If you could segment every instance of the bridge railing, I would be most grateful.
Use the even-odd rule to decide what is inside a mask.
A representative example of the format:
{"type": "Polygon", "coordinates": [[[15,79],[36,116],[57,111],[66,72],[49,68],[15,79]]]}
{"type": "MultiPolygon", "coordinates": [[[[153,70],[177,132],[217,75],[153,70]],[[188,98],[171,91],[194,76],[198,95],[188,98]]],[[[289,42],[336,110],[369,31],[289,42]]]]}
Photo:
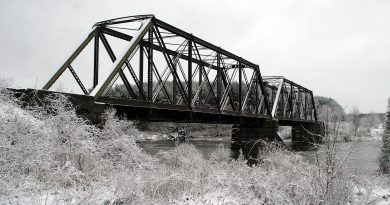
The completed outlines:
{"type": "Polygon", "coordinates": [[[55,83],[68,71],[75,80],[83,94],[93,96],[97,102],[104,96],[112,96],[115,89],[121,87],[125,93],[120,96],[131,100],[144,101],[155,106],[162,103],[176,105],[180,108],[188,110],[197,109],[212,109],[220,111],[231,111],[239,113],[245,113],[271,116],[271,105],[260,71],[259,66],[195,36],[166,23],[156,18],[152,15],[142,15],[121,18],[104,21],[95,24],[92,31],[47,83],[43,89],[55,89],[55,83]],[[84,52],[87,57],[82,58],[84,52]]]}

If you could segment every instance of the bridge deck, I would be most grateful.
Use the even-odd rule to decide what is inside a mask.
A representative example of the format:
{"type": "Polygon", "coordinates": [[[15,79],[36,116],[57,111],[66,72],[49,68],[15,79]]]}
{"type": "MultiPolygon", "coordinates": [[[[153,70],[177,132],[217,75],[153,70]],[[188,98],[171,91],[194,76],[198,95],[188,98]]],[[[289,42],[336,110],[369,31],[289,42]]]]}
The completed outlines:
{"type": "MultiPolygon", "coordinates": [[[[266,120],[271,120],[272,118],[268,115],[263,115],[230,111],[220,111],[213,109],[201,108],[203,109],[195,108],[190,109],[183,105],[174,105],[152,102],[146,102],[139,100],[103,97],[98,100],[96,100],[91,96],[82,95],[70,93],[66,93],[43,90],[27,89],[11,89],[15,94],[16,96],[20,97],[23,101],[32,103],[47,96],[61,94],[67,96],[70,102],[75,106],[78,113],[95,123],[100,122],[100,117],[104,110],[110,108],[115,108],[119,116],[126,116],[127,119],[132,120],[155,121],[177,122],[190,123],[213,123],[236,124],[251,124],[262,123],[266,120]]],[[[281,118],[273,118],[273,120],[278,120],[280,125],[290,126],[299,123],[317,123],[317,121],[309,120],[304,120],[281,118]]]]}

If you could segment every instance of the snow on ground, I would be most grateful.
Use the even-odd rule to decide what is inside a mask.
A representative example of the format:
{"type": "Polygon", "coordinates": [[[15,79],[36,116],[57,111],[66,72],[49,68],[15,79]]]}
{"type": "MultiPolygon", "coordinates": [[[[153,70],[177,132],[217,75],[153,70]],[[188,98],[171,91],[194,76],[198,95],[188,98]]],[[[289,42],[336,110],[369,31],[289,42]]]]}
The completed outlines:
{"type": "Polygon", "coordinates": [[[382,128],[374,128],[370,130],[370,134],[373,139],[377,140],[381,140],[382,138],[383,132],[384,134],[384,129],[382,128]]]}
{"type": "Polygon", "coordinates": [[[378,187],[374,188],[370,190],[364,187],[359,187],[361,188],[354,187],[354,191],[355,201],[359,203],[359,204],[363,204],[382,205],[389,205],[390,203],[390,188],[378,187]]]}

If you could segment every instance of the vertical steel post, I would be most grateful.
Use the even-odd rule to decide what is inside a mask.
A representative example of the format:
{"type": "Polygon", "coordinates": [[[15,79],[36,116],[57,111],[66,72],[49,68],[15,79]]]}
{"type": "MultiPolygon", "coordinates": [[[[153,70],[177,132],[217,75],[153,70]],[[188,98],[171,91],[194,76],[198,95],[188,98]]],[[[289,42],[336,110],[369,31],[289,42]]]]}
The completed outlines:
{"type": "Polygon", "coordinates": [[[258,103],[259,105],[258,100],[259,102],[258,93],[258,83],[257,76],[256,74],[255,87],[255,112],[257,115],[258,111],[258,103]]]}
{"type": "Polygon", "coordinates": [[[144,64],[143,60],[144,56],[144,48],[142,44],[140,44],[139,51],[140,58],[139,59],[140,63],[139,61],[139,81],[140,87],[142,90],[139,94],[139,98],[142,99],[142,97],[141,93],[142,93],[144,89],[143,84],[143,72],[144,64]]]}
{"type": "Polygon", "coordinates": [[[303,99],[302,92],[299,88],[298,92],[299,98],[298,104],[299,106],[299,114],[298,118],[300,119],[302,118],[303,110],[303,99]]]}
{"type": "Polygon", "coordinates": [[[216,101],[218,109],[222,108],[221,107],[220,103],[221,97],[222,88],[221,81],[222,74],[221,61],[221,57],[219,53],[217,53],[217,103],[216,101]]]}
{"type": "Polygon", "coordinates": [[[270,94],[270,98],[269,101],[272,106],[274,103],[274,98],[273,94],[274,94],[272,87],[270,88],[268,89],[270,89],[270,93],[268,94],[270,94]]]}
{"type": "Polygon", "coordinates": [[[281,109],[282,117],[285,117],[284,114],[285,116],[284,111],[285,103],[284,99],[285,101],[284,96],[284,86],[283,88],[284,81],[281,81],[282,86],[281,87],[281,109]]]}
{"type": "MultiPolygon", "coordinates": [[[[172,75],[173,79],[172,84],[172,93],[173,91],[172,96],[173,94],[172,98],[173,104],[176,104],[177,102],[177,87],[176,82],[178,82],[175,75],[172,75]]],[[[177,65],[175,62],[173,65],[173,69],[176,74],[177,71],[177,65]]]]}
{"type": "Polygon", "coordinates": [[[239,67],[239,71],[238,88],[239,86],[238,91],[238,96],[239,100],[238,98],[239,104],[239,112],[242,112],[242,73],[243,71],[241,62],[238,63],[239,67]]]}
{"type": "Polygon", "coordinates": [[[314,97],[312,91],[310,93],[311,97],[311,101],[314,112],[314,120],[317,121],[318,120],[317,115],[317,111],[315,105],[314,97]]]}
{"type": "Polygon", "coordinates": [[[93,88],[95,88],[97,86],[98,82],[98,78],[99,62],[99,34],[97,34],[96,36],[95,34],[94,51],[94,63],[93,84],[93,88]]]}
{"type": "Polygon", "coordinates": [[[148,101],[152,101],[153,93],[153,32],[151,27],[148,32],[148,41],[149,45],[148,52],[148,101]]]}
{"type": "Polygon", "coordinates": [[[192,102],[192,41],[189,41],[188,46],[188,58],[189,56],[188,61],[188,84],[187,88],[188,92],[188,98],[189,102],[192,102]]]}
{"type": "Polygon", "coordinates": [[[200,107],[201,107],[202,101],[202,82],[203,68],[202,70],[200,66],[199,71],[199,96],[198,94],[199,98],[198,96],[199,102],[198,100],[199,106],[200,107]]]}
{"type": "Polygon", "coordinates": [[[305,98],[304,99],[304,119],[307,120],[307,91],[304,91],[305,98]]]}
{"type": "Polygon", "coordinates": [[[290,114],[291,112],[290,117],[293,118],[294,107],[293,100],[293,94],[294,96],[293,89],[293,85],[290,84],[290,109],[291,107],[290,114]]]}

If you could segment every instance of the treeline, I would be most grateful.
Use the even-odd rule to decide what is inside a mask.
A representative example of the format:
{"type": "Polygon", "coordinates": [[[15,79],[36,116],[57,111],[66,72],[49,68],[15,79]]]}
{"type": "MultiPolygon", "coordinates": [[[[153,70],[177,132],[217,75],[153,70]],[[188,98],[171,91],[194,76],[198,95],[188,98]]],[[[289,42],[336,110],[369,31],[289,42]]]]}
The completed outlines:
{"type": "Polygon", "coordinates": [[[367,113],[361,113],[358,107],[354,106],[351,108],[349,112],[345,112],[346,108],[342,107],[338,102],[331,98],[320,96],[314,96],[317,111],[318,119],[325,122],[336,122],[340,124],[340,128],[342,131],[342,137],[345,141],[349,141],[353,139],[360,139],[364,137],[380,137],[381,132],[376,129],[382,128],[384,123],[385,117],[384,113],[377,113],[373,112],[367,113]]]}

